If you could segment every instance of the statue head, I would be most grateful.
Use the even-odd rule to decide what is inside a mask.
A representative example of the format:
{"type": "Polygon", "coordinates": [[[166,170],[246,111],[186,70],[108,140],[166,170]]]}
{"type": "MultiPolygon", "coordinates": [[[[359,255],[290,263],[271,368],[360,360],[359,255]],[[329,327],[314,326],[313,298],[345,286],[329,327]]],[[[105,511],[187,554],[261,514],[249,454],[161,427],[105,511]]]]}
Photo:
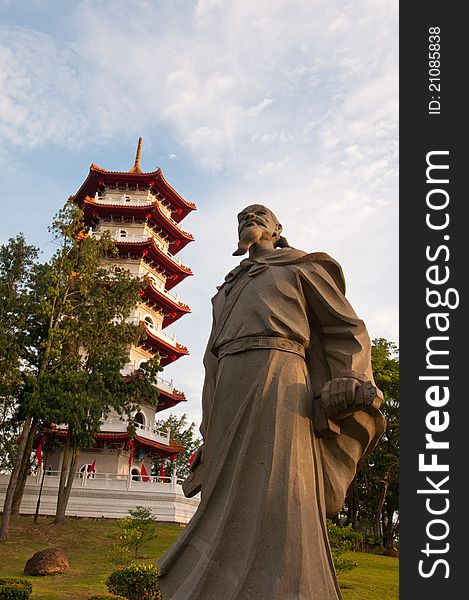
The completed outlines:
{"type": "Polygon", "coordinates": [[[266,249],[273,249],[277,247],[288,245],[285,239],[281,237],[282,227],[274,213],[265,206],[258,204],[253,204],[243,209],[238,215],[238,234],[239,240],[237,250],[232,254],[236,256],[245,254],[252,246],[261,244],[266,249]]]}

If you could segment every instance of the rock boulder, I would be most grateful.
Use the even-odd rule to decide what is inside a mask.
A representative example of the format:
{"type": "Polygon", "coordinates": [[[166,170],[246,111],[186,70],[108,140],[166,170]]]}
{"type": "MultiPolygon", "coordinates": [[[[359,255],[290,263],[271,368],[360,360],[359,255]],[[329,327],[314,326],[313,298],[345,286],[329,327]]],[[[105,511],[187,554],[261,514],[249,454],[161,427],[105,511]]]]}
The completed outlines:
{"type": "Polygon", "coordinates": [[[24,569],[24,573],[28,575],[45,575],[65,573],[70,569],[69,563],[64,551],[59,548],[47,548],[34,554],[26,563],[24,569]]]}

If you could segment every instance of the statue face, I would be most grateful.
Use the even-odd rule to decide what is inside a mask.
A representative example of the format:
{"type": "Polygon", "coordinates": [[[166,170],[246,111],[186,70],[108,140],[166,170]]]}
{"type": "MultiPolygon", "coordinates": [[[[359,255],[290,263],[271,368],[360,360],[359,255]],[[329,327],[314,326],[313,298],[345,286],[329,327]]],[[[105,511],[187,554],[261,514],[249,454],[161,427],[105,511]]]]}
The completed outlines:
{"type": "Polygon", "coordinates": [[[250,205],[241,211],[238,215],[238,233],[240,240],[244,235],[249,235],[250,231],[256,229],[261,231],[261,239],[270,240],[277,234],[279,235],[281,231],[281,226],[273,213],[269,209],[262,205],[250,205]]]}

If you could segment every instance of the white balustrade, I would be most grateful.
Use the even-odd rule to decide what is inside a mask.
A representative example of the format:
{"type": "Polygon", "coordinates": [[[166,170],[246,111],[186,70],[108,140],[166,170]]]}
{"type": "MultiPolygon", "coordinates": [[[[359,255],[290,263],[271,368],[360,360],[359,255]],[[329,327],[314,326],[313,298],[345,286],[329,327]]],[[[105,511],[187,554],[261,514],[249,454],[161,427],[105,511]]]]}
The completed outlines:
{"type": "Polygon", "coordinates": [[[138,324],[142,321],[146,327],[150,332],[152,334],[169,343],[176,348],[177,344],[176,338],[176,334],[169,335],[163,331],[156,328],[143,318],[138,316],[127,317],[127,321],[134,324],[138,324]]]}
{"type": "Polygon", "coordinates": [[[182,265],[180,258],[175,256],[169,252],[165,245],[157,239],[155,234],[141,235],[131,234],[127,233],[125,236],[121,236],[117,231],[113,238],[115,241],[124,243],[129,242],[139,243],[148,241],[149,239],[153,239],[158,248],[173,261],[178,265],[182,265]]]}
{"type": "MultiPolygon", "coordinates": [[[[169,291],[164,287],[164,283],[159,281],[159,280],[155,275],[155,279],[154,279],[150,277],[150,281],[152,286],[178,304],[179,304],[179,298],[178,294],[174,294],[169,291]]],[[[142,276],[146,278],[146,275],[142,276]]]]}
{"type": "MultiPolygon", "coordinates": [[[[136,433],[140,436],[147,439],[158,442],[164,445],[170,445],[170,434],[157,429],[149,425],[145,425],[135,422],[133,424],[136,428],[136,433]]],[[[122,433],[128,430],[129,423],[128,419],[112,417],[108,417],[101,422],[101,431],[104,431],[114,433],[122,433]]]]}
{"type": "Polygon", "coordinates": [[[115,195],[107,193],[108,194],[102,195],[96,193],[94,199],[97,204],[106,205],[139,206],[150,206],[154,203],[154,199],[148,196],[139,196],[127,194],[115,194],[115,195]]]}
{"type": "MultiPolygon", "coordinates": [[[[88,487],[96,489],[123,490],[132,488],[145,489],[149,491],[172,490],[180,489],[183,481],[177,477],[175,472],[169,476],[149,475],[144,476],[131,473],[122,474],[99,472],[92,472],[76,471],[73,484],[73,487],[88,487]]],[[[44,487],[58,487],[61,471],[46,469],[45,474],[40,467],[35,474],[29,477],[30,481],[40,483],[44,475],[43,483],[44,487]]],[[[7,482],[7,476],[3,476],[7,482]]]]}
{"type": "MultiPolygon", "coordinates": [[[[195,512],[200,501],[200,497],[186,498],[181,487],[182,481],[175,475],[168,477],[149,476],[148,480],[138,475],[94,472],[96,473],[78,473],[74,480],[67,508],[67,516],[90,518],[109,518],[116,519],[129,516],[129,510],[142,503],[162,522],[187,524],[195,512]]],[[[21,514],[35,515],[40,495],[39,515],[44,516],[54,516],[56,511],[57,495],[60,476],[60,472],[46,470],[42,490],[41,485],[43,471],[39,470],[36,474],[28,477],[21,507],[21,514]]],[[[3,504],[10,476],[5,474],[0,474],[0,503],[3,504]]]]}
{"type": "MultiPolygon", "coordinates": [[[[166,391],[172,394],[174,393],[174,379],[166,380],[159,376],[157,378],[157,387],[166,391]]],[[[134,361],[126,364],[121,371],[121,375],[129,375],[138,369],[141,361],[134,361]]]]}
{"type": "Polygon", "coordinates": [[[145,197],[136,198],[129,195],[131,200],[126,200],[123,195],[117,196],[119,195],[114,196],[107,194],[103,196],[99,195],[97,191],[94,198],[96,204],[121,206],[146,206],[150,207],[156,203],[157,203],[160,210],[168,220],[172,222],[177,228],[183,231],[179,223],[172,218],[172,211],[164,205],[159,197],[157,197],[150,193],[145,197]]]}

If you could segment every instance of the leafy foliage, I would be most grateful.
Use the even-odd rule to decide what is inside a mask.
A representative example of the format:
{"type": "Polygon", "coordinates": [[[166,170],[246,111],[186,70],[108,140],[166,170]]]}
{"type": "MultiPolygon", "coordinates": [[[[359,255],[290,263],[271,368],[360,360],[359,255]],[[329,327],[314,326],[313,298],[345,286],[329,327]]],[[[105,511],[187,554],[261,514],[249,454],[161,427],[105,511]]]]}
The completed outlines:
{"type": "Polygon", "coordinates": [[[15,238],[10,239],[7,244],[0,246],[0,471],[11,470],[17,451],[16,439],[20,429],[20,422],[17,415],[18,405],[18,396],[21,389],[25,367],[23,360],[27,343],[27,337],[25,327],[27,316],[27,303],[31,282],[32,271],[37,255],[37,249],[32,246],[27,245],[23,236],[20,234],[15,238]]]}
{"type": "Polygon", "coordinates": [[[119,568],[110,575],[106,583],[109,590],[114,593],[122,595],[129,600],[162,600],[162,596],[160,591],[158,578],[159,570],[157,566],[152,564],[141,563],[139,564],[131,564],[127,566],[119,568]]]}
{"type": "Polygon", "coordinates": [[[374,451],[362,461],[356,478],[349,489],[347,501],[347,521],[366,535],[367,539],[372,539],[390,549],[397,543],[399,521],[398,517],[399,499],[399,366],[398,350],[395,344],[382,338],[373,340],[372,353],[372,364],[375,379],[385,398],[381,409],[387,420],[387,428],[374,451]]]}
{"type": "Polygon", "coordinates": [[[32,592],[32,586],[29,580],[24,578],[10,577],[0,577],[0,600],[28,600],[32,592]]]}
{"type": "Polygon", "coordinates": [[[141,283],[127,271],[105,264],[104,258],[117,252],[108,233],[98,238],[84,234],[82,212],[70,201],[59,213],[51,228],[60,248],[48,263],[36,266],[29,315],[29,330],[31,345],[29,361],[35,368],[31,377],[27,378],[22,399],[25,413],[40,414],[44,421],[67,424],[74,436],[83,436],[86,444],[97,430],[104,411],[113,408],[121,412],[143,398],[156,404],[157,394],[153,386],[159,369],[157,360],[149,361],[132,380],[126,381],[120,376],[120,370],[127,363],[130,343],[137,343],[142,334],[141,328],[127,319],[139,300],[141,283]]]}
{"type": "Polygon", "coordinates": [[[362,535],[352,529],[351,525],[344,527],[337,526],[329,520],[327,522],[328,537],[335,568],[338,574],[348,572],[358,566],[356,562],[350,559],[343,558],[344,553],[358,549],[363,539],[362,535]]]}
{"type": "MultiPolygon", "coordinates": [[[[189,461],[191,456],[201,444],[202,440],[195,435],[195,423],[188,424],[188,420],[185,414],[180,417],[171,414],[166,420],[161,420],[156,422],[156,429],[170,433],[171,439],[183,447],[183,451],[178,454],[176,460],[176,473],[179,478],[185,478],[190,474],[189,461]]],[[[158,474],[164,465],[166,473],[171,473],[174,468],[174,463],[169,459],[160,459],[155,462],[154,467],[158,474]]]]}
{"type": "MultiPolygon", "coordinates": [[[[111,258],[117,251],[108,231],[99,237],[86,234],[82,212],[70,199],[55,218],[50,229],[58,249],[48,262],[32,264],[33,250],[26,251],[24,241],[19,239],[0,255],[5,266],[14,250],[19,255],[17,272],[23,276],[15,286],[7,277],[2,289],[16,289],[23,307],[14,333],[21,342],[17,353],[16,368],[6,369],[8,376],[17,381],[15,413],[19,422],[23,422],[18,450],[5,502],[5,508],[0,535],[3,540],[7,537],[13,490],[24,481],[31,448],[36,431],[51,424],[65,424],[68,430],[59,487],[56,521],[63,521],[80,449],[91,444],[103,418],[113,409],[120,414],[129,414],[140,403],[156,404],[158,395],[156,384],[160,369],[158,356],[142,364],[133,377],[122,378],[121,371],[128,361],[131,344],[137,344],[144,333],[139,324],[132,323],[129,318],[139,301],[143,283],[125,270],[117,268],[111,258]]],[[[0,345],[3,330],[0,324],[0,345]]]]}
{"type": "Polygon", "coordinates": [[[150,509],[142,506],[136,506],[136,508],[129,510],[130,517],[124,517],[117,522],[118,527],[117,531],[111,534],[112,537],[117,538],[117,542],[113,546],[113,553],[120,563],[129,561],[132,550],[135,558],[138,558],[139,550],[145,545],[157,537],[155,532],[156,528],[155,519],[150,509]]]}

